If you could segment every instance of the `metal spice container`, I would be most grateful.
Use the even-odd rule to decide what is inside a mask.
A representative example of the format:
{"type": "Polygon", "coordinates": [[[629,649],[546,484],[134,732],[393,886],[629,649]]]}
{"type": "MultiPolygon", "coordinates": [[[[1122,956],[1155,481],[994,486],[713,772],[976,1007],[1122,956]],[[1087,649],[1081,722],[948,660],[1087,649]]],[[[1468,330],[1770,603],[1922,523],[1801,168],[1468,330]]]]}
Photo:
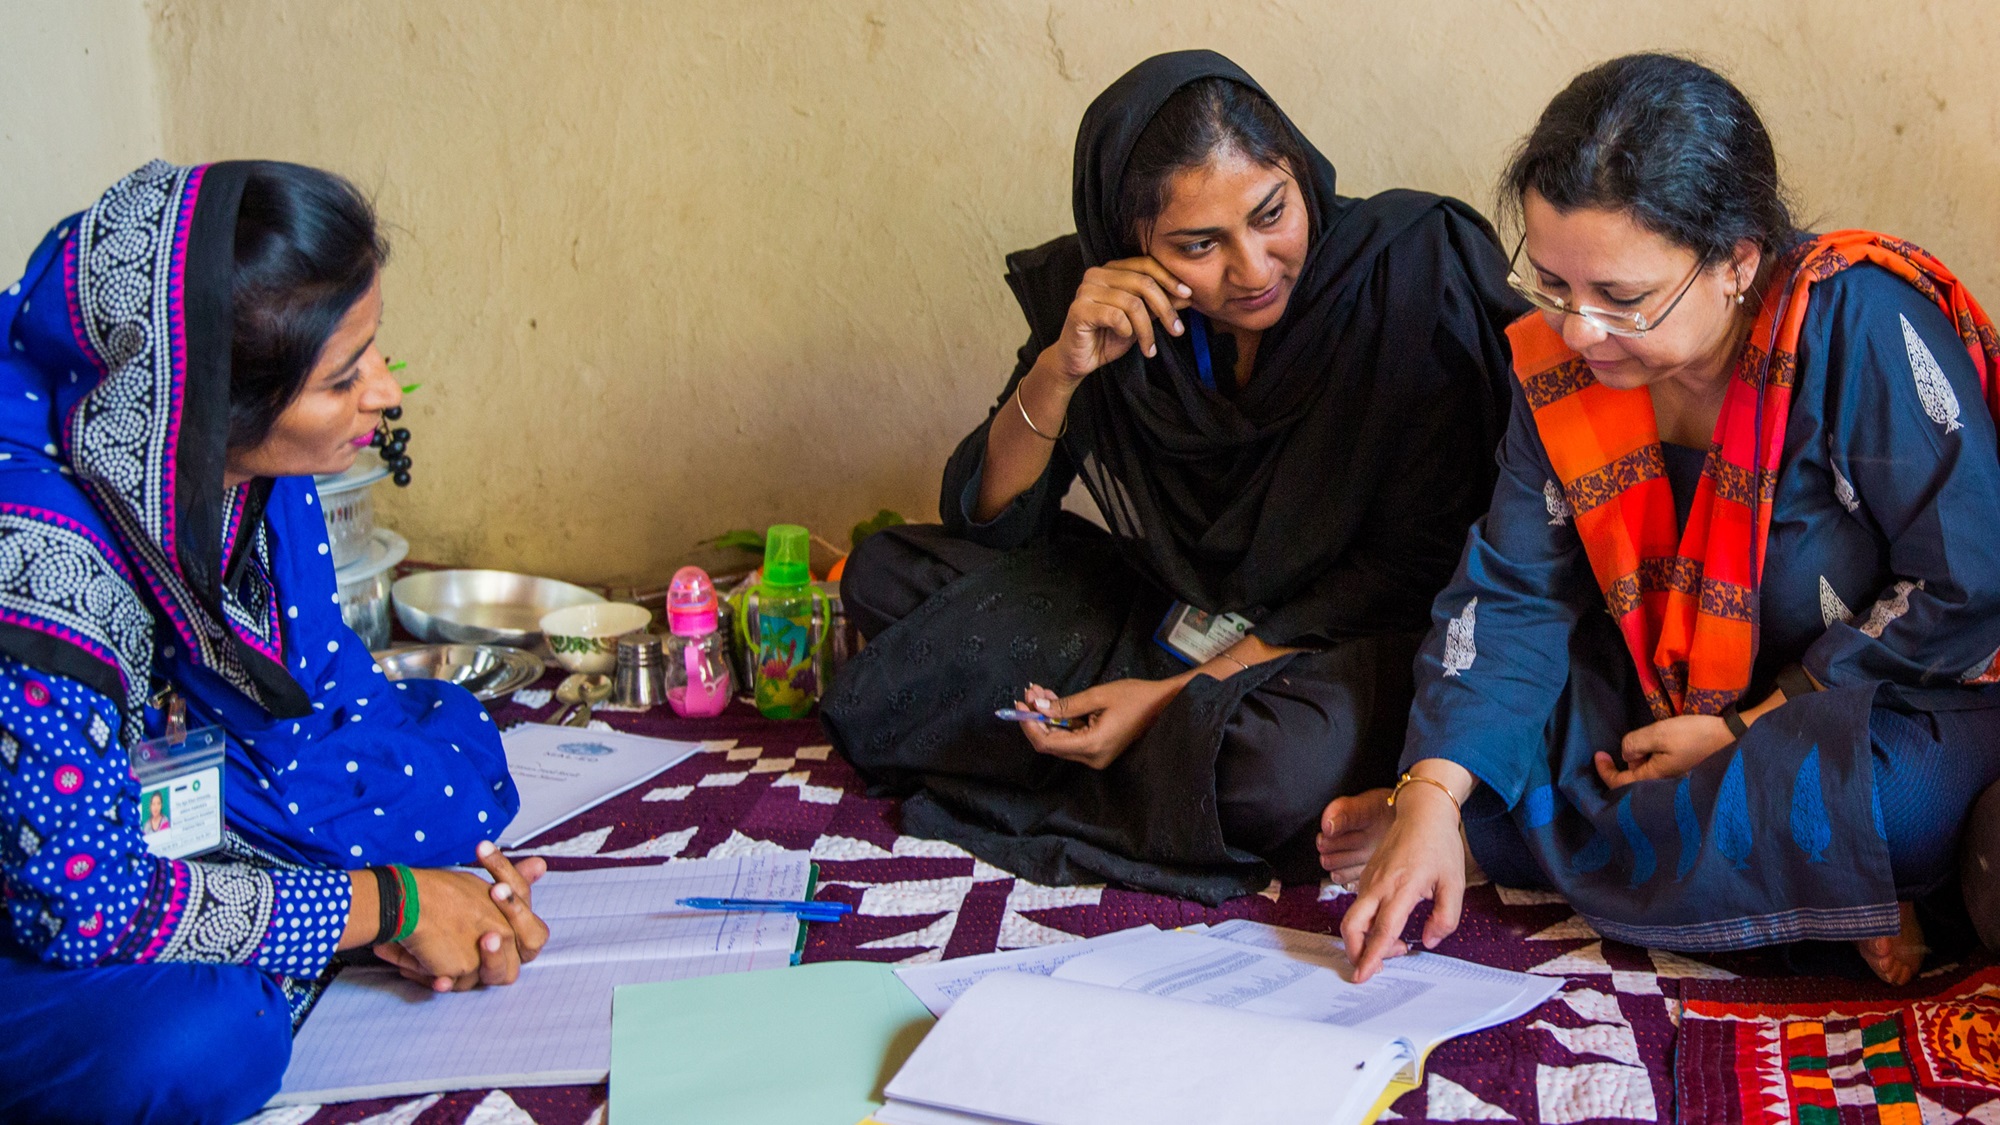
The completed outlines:
{"type": "Polygon", "coordinates": [[[613,700],[620,707],[651,708],[665,701],[666,694],[663,638],[649,631],[621,636],[617,642],[613,700]]]}

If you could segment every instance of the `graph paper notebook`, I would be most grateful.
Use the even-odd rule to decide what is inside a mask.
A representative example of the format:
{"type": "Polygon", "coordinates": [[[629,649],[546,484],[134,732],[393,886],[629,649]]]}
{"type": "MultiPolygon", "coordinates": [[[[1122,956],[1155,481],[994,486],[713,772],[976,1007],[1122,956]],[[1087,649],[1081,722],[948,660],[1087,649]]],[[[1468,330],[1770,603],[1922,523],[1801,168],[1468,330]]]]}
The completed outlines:
{"type": "Polygon", "coordinates": [[[806,852],[794,852],[549,874],[535,886],[533,905],[552,930],[549,943],[513,986],[439,995],[403,980],[393,969],[374,966],[349,968],[329,988],[295,1039],[291,1063],[273,1107],[488,1087],[581,1084],[604,1080],[610,1071],[612,992],[622,985],[787,966],[793,962],[802,926],[789,914],[691,912],[674,904],[682,896],[806,898],[813,874],[806,852]]]}

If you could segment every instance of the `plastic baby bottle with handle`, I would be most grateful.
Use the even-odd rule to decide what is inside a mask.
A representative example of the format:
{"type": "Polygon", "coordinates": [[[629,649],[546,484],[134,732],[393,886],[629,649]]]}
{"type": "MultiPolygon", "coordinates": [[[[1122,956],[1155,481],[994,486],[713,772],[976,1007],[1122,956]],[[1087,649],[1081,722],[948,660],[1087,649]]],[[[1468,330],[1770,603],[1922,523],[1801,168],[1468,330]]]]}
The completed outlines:
{"type": "Polygon", "coordinates": [[[761,580],[756,591],[755,618],[749,631],[754,644],[756,708],[767,718],[802,718],[811,712],[817,693],[815,656],[827,617],[824,595],[812,584],[809,567],[810,533],[803,526],[778,524],[769,527],[761,580]]]}
{"type": "Polygon", "coordinates": [[[712,582],[702,567],[686,566],[675,573],[667,594],[667,615],[671,634],[665,649],[667,701],[677,715],[693,718],[716,716],[726,708],[733,692],[733,679],[725,637],[719,630],[718,602],[712,582]]]}

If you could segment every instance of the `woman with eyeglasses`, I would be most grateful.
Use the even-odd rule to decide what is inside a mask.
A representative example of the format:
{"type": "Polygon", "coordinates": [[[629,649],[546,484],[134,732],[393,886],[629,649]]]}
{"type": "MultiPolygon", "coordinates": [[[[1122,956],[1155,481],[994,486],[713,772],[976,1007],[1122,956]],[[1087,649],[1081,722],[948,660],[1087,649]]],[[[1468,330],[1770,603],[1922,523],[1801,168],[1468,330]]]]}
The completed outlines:
{"type": "MultiPolygon", "coordinates": [[[[1972,296],[1939,261],[1905,241],[1860,230],[1808,236],[1792,226],[1769,138],[1753,107],[1728,80],[1685,58],[1634,54],[1584,72],[1552,101],[1514,159],[1504,182],[1524,226],[1511,284],[1538,309],[1509,329],[1518,386],[1490,514],[1471,534],[1455,579],[1436,600],[1399,781],[1391,797],[1344,798],[1328,806],[1320,846],[1329,870],[1367,860],[1341,930],[1363,980],[1395,953],[1414,906],[1433,900],[1421,941],[1431,947],[1455,929],[1467,880],[1463,844],[1496,883],[1558,889],[1603,936],[1646,946],[1703,952],[1817,939],[1849,943],[1885,982],[1908,982],[1931,944],[1968,936],[1959,896],[1960,836],[1974,803],[2000,773],[2000,469],[1993,414],[2000,377],[2000,339],[1972,296]]],[[[1990,943],[1997,921],[1977,840],[1968,843],[1964,895],[1990,943]]]]}

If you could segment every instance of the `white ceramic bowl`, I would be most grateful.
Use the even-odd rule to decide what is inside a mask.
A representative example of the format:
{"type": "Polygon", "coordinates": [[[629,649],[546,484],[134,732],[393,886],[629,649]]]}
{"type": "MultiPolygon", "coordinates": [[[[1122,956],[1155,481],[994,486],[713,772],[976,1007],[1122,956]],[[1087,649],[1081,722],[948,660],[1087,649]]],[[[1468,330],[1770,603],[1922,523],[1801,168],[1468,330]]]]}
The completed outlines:
{"type": "Polygon", "coordinates": [[[647,628],[652,619],[651,611],[642,606],[610,602],[574,606],[553,611],[540,618],[540,627],[558,663],[571,672],[590,674],[608,674],[615,668],[617,637],[647,628]]]}

